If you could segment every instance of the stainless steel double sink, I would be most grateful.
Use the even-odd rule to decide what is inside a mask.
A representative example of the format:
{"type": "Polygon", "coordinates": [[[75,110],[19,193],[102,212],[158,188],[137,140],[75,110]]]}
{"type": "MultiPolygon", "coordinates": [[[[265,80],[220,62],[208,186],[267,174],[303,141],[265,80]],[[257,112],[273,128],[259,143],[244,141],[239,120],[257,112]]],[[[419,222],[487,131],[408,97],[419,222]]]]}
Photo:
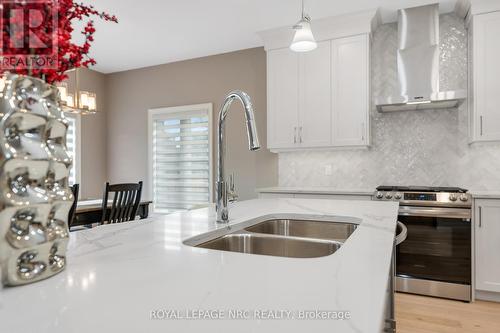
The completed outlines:
{"type": "Polygon", "coordinates": [[[194,247],[216,250],[283,257],[300,258],[313,258],[327,256],[336,252],[351,235],[356,229],[358,225],[353,223],[288,219],[270,219],[243,228],[201,243],[194,247]]]}

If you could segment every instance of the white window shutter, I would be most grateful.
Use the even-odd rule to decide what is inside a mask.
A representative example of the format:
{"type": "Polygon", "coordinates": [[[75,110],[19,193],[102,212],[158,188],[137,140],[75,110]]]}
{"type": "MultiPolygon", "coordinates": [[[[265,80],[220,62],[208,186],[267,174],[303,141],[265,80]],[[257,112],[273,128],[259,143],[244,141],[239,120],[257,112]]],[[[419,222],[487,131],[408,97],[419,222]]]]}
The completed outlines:
{"type": "Polygon", "coordinates": [[[76,119],[72,117],[67,117],[68,123],[69,124],[66,136],[67,149],[70,155],[73,160],[72,166],[70,170],[69,181],[69,185],[72,185],[76,183],[76,167],[77,163],[76,158],[77,158],[76,147],[76,137],[77,133],[76,119]]]}
{"type": "Polygon", "coordinates": [[[152,155],[152,190],[154,211],[158,213],[169,213],[182,210],[187,210],[210,202],[211,180],[211,146],[210,111],[206,108],[189,110],[189,107],[183,107],[183,110],[175,112],[176,108],[166,108],[165,112],[155,113],[151,118],[152,134],[152,145],[151,149],[152,155]]]}

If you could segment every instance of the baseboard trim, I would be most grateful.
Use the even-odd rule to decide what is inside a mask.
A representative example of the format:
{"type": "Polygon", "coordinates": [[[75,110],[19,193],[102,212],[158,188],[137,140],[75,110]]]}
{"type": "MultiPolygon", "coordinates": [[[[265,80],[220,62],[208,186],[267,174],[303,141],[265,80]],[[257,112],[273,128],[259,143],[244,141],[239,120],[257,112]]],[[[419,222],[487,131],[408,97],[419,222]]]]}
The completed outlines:
{"type": "Polygon", "coordinates": [[[476,290],[475,292],[475,296],[476,300],[481,300],[495,302],[499,302],[500,304],[500,293],[484,291],[476,290]]]}

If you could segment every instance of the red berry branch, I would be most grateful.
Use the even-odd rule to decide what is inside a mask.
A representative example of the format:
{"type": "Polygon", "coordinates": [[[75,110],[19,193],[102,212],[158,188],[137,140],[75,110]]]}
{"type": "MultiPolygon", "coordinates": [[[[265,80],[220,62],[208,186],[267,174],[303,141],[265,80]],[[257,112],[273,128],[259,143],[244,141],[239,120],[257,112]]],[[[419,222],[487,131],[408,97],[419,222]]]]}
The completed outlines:
{"type": "Polygon", "coordinates": [[[38,47],[33,47],[33,37],[29,41],[30,35],[25,30],[12,28],[26,26],[26,15],[18,14],[23,12],[15,9],[27,9],[31,1],[10,1],[8,7],[1,1],[0,12],[3,17],[2,24],[2,42],[0,69],[0,73],[10,72],[38,77],[51,84],[62,81],[67,78],[66,71],[75,68],[92,66],[96,64],[95,60],[89,56],[91,45],[94,40],[95,27],[92,18],[97,18],[107,21],[118,23],[117,18],[113,15],[98,11],[91,5],[86,5],[82,3],[77,3],[72,0],[53,0],[49,2],[40,0],[37,8],[39,15],[30,16],[30,26],[40,27],[36,35],[41,43],[48,45],[57,39],[56,62],[55,66],[32,66],[28,68],[24,63],[9,67],[4,64],[3,58],[9,55],[20,55],[25,57],[44,54],[45,49],[38,47]],[[74,29],[72,25],[76,21],[80,21],[89,19],[81,32],[85,36],[83,44],[77,45],[71,41],[71,36],[74,29]],[[57,20],[45,19],[48,17],[53,18],[56,13],[57,20]],[[19,44],[25,47],[19,48],[19,44]]]}

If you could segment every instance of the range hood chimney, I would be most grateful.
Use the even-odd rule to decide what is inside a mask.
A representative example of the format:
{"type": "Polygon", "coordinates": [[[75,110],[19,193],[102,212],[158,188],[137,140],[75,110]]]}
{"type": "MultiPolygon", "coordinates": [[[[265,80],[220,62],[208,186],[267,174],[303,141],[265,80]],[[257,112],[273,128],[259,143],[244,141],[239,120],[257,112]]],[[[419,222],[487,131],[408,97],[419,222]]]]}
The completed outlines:
{"type": "Polygon", "coordinates": [[[376,103],[378,111],[382,112],[450,108],[458,106],[466,98],[467,94],[465,90],[447,91],[439,91],[439,8],[437,4],[423,6],[399,10],[398,15],[398,41],[397,60],[400,95],[386,98],[377,98],[376,103]]]}

